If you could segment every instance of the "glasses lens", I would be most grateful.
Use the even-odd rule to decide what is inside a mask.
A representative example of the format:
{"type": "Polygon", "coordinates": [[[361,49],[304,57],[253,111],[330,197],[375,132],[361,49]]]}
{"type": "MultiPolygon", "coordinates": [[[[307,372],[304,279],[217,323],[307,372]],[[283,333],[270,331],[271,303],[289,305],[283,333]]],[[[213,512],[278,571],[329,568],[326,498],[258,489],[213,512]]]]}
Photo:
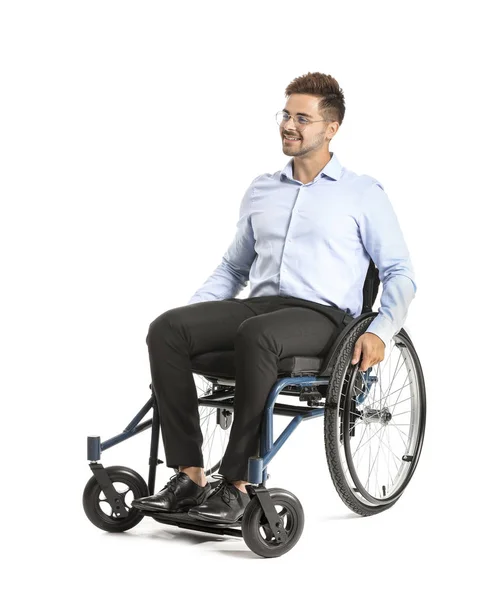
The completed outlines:
{"type": "MultiPolygon", "coordinates": [[[[303,115],[298,115],[300,116],[293,117],[295,124],[297,130],[301,131],[309,121],[303,115]]],[[[285,125],[289,122],[290,118],[289,114],[283,111],[279,111],[276,116],[276,118],[278,125],[285,125]]]]}

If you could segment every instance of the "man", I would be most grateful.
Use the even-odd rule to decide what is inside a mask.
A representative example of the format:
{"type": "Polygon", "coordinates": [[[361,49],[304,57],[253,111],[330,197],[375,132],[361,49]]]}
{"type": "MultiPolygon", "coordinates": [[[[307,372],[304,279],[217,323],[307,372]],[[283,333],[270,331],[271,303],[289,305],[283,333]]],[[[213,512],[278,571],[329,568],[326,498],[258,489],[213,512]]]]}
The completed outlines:
{"type": "Polygon", "coordinates": [[[147,338],[153,387],[158,403],[167,466],[180,469],[158,494],[134,501],[132,506],[157,511],[186,511],[197,520],[235,523],[240,519],[249,500],[246,490],[248,457],[258,455],[262,414],[268,394],[278,375],[277,366],[280,358],[297,354],[324,355],[336,334],[339,317],[348,313],[356,318],[362,311],[362,290],[370,258],[376,263],[383,286],[379,313],[356,344],[352,360],[363,371],[383,360],[385,347],[402,326],[416,289],[410,257],[393,208],[379,181],[344,168],[329,146],[342,122],[345,110],[343,93],[334,77],[320,73],[309,73],[294,80],[286,89],[287,105],[276,115],[284,153],[292,158],[282,171],[255,177],[242,199],[235,237],[219,265],[186,306],[168,310],[150,324],[147,338]],[[213,492],[204,475],[197,395],[191,368],[191,357],[208,351],[235,350],[235,379],[234,420],[220,470],[222,480],[213,492]],[[235,299],[250,279],[251,289],[248,299],[235,299]]]}

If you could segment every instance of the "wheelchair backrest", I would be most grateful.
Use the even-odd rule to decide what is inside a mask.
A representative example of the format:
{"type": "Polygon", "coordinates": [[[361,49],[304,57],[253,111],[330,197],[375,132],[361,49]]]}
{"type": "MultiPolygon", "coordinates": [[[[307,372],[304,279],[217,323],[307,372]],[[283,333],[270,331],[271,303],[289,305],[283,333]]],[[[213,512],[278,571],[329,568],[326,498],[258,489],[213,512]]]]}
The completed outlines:
{"type": "Polygon", "coordinates": [[[379,271],[371,258],[369,265],[363,288],[363,305],[361,313],[371,312],[377,297],[380,282],[379,275],[379,271]]]}

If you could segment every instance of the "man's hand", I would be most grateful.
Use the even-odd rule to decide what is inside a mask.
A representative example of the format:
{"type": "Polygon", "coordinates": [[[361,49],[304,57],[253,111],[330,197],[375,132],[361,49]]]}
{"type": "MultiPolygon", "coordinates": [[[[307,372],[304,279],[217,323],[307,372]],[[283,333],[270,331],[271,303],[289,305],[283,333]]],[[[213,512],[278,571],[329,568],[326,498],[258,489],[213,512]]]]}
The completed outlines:
{"type": "Polygon", "coordinates": [[[384,360],[385,343],[375,334],[367,332],[360,336],[355,345],[351,364],[356,364],[362,356],[362,362],[359,369],[364,372],[370,367],[384,360]]]}

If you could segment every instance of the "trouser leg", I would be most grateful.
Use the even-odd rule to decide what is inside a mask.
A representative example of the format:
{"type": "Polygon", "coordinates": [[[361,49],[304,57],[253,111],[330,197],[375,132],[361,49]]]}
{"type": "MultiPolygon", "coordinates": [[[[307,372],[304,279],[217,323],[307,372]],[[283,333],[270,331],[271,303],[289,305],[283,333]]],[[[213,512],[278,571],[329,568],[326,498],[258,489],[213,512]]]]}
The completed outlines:
{"type": "Polygon", "coordinates": [[[338,332],[338,325],[320,312],[304,307],[309,304],[301,299],[295,307],[295,298],[279,299],[275,304],[272,300],[269,308],[263,307],[264,313],[247,319],[238,328],[235,338],[235,353],[236,383],[234,403],[234,418],[229,441],[219,472],[230,480],[248,480],[248,457],[258,455],[260,448],[260,431],[264,408],[270,391],[278,377],[278,363],[284,357],[298,355],[314,356],[323,355],[338,332]]]}
{"type": "Polygon", "coordinates": [[[233,299],[222,301],[208,301],[170,309],[161,315],[150,324],[146,341],[148,346],[152,385],[158,405],[167,466],[177,468],[181,465],[203,467],[202,445],[203,439],[199,419],[199,410],[196,387],[191,368],[191,356],[215,350],[233,350],[233,341],[237,330],[242,322],[255,314],[247,305],[233,299]]]}

